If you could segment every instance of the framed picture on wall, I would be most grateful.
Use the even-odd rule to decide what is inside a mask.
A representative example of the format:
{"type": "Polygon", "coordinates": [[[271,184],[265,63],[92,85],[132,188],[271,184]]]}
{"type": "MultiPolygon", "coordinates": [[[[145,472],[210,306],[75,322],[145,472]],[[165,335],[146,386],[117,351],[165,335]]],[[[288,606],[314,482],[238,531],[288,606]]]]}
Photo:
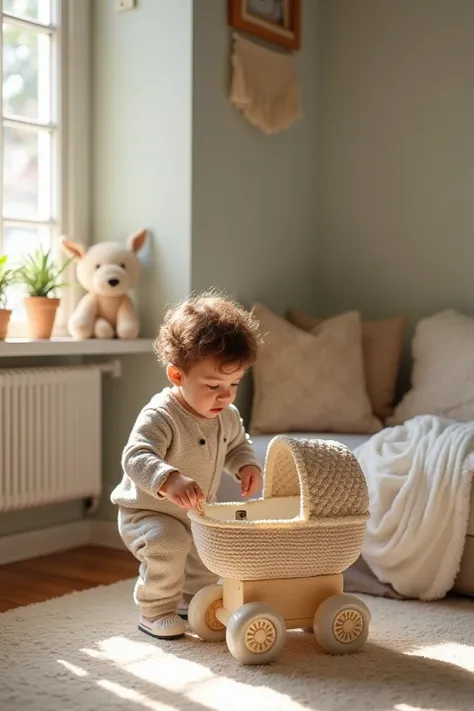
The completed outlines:
{"type": "Polygon", "coordinates": [[[299,50],[301,45],[301,0],[228,0],[229,6],[229,24],[236,29],[241,30],[251,35],[257,36],[269,42],[291,50],[299,50]]]}

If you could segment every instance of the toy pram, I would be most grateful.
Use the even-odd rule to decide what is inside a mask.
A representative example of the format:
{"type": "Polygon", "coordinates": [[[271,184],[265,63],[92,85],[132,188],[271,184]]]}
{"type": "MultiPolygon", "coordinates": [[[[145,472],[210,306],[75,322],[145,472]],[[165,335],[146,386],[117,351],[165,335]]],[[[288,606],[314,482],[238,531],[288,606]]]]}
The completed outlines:
{"type": "Polygon", "coordinates": [[[187,618],[192,630],[205,641],[226,641],[230,653],[243,664],[265,664],[274,660],[284,645],[287,629],[313,628],[317,641],[326,652],[338,654],[356,651],[364,645],[368,637],[371,619],[367,606],[356,597],[343,593],[343,572],[360,556],[368,515],[369,498],[365,478],[353,453],[339,442],[320,440],[299,440],[279,434],[271,441],[266,456],[262,498],[247,502],[202,505],[189,513],[196,547],[205,565],[223,580],[223,584],[204,587],[191,601],[187,618]]]}

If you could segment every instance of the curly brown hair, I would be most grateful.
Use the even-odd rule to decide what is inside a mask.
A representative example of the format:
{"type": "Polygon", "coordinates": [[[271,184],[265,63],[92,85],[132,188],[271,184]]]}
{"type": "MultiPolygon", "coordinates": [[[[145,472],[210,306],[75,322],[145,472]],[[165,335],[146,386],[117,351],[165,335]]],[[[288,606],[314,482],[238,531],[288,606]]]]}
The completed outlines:
{"type": "Polygon", "coordinates": [[[167,311],[154,343],[154,352],[163,365],[172,364],[185,372],[204,358],[216,358],[219,362],[221,373],[249,367],[255,362],[259,348],[263,341],[259,332],[259,325],[254,315],[227,295],[211,290],[190,297],[167,311]]]}

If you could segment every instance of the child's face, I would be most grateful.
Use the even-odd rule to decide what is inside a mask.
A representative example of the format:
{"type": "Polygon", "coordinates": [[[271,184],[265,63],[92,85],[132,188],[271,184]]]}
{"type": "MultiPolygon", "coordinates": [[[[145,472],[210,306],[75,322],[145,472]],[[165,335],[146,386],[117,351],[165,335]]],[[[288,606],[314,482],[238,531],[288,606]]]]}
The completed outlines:
{"type": "Polygon", "coordinates": [[[197,414],[203,417],[211,419],[217,417],[220,412],[231,404],[235,399],[237,392],[238,385],[245,372],[245,368],[230,368],[223,373],[219,368],[219,361],[208,357],[185,372],[172,366],[168,366],[168,377],[173,384],[179,387],[182,395],[188,406],[197,414]]]}

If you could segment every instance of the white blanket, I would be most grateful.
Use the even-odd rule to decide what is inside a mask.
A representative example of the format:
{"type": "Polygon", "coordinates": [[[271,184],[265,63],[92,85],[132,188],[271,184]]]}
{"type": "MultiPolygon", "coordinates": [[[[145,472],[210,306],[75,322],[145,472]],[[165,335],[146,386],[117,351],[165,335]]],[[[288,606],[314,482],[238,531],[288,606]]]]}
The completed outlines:
{"type": "Polygon", "coordinates": [[[441,599],[451,589],[460,565],[468,523],[472,478],[474,467],[474,422],[459,422],[435,416],[423,415],[407,421],[403,424],[383,429],[357,448],[354,452],[367,479],[370,496],[370,515],[362,555],[373,572],[381,582],[388,583],[402,595],[426,600],[441,599]]]}

